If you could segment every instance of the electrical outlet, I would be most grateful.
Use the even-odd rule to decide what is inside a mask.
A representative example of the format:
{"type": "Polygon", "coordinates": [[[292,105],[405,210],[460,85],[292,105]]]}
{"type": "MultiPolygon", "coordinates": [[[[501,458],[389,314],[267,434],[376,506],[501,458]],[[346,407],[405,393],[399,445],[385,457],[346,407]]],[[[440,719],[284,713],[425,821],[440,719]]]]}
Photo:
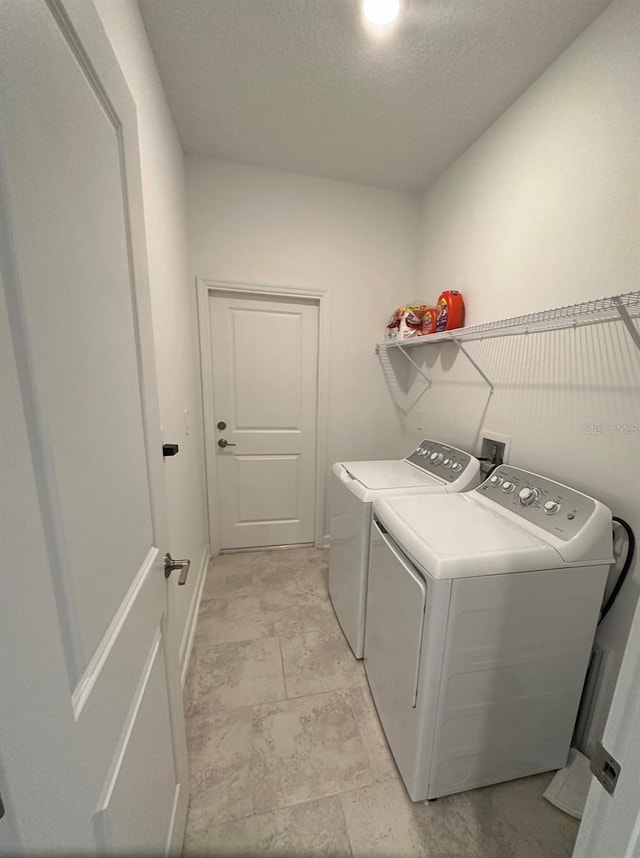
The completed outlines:
{"type": "Polygon", "coordinates": [[[496,465],[508,462],[510,449],[511,438],[512,437],[486,430],[481,431],[481,446],[479,456],[481,460],[481,472],[484,476],[496,465]]]}

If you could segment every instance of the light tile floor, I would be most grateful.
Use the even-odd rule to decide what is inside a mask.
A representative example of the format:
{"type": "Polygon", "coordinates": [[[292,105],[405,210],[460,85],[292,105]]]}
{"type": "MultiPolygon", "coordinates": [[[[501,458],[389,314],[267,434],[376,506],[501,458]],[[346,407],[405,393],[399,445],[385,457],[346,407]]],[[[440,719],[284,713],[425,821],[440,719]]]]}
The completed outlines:
{"type": "Polygon", "coordinates": [[[409,801],[375,714],[362,665],[353,658],[335,618],[327,592],[327,552],[313,548],[224,555],[213,560],[205,587],[187,683],[186,698],[191,774],[191,796],[184,854],[192,856],[315,856],[379,858],[569,858],[577,833],[577,823],[541,798],[551,775],[537,776],[444,798],[428,804],[409,801]]]}

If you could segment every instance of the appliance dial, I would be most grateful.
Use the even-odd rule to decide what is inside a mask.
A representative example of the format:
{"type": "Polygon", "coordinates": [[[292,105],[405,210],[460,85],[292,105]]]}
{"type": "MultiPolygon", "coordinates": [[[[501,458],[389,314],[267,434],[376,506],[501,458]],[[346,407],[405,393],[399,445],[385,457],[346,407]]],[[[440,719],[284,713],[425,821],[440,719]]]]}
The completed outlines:
{"type": "Polygon", "coordinates": [[[550,501],[545,502],[544,507],[545,513],[551,515],[556,513],[560,508],[561,504],[557,501],[553,500],[548,500],[550,501]]]}
{"type": "Polygon", "coordinates": [[[515,488],[515,484],[512,482],[507,480],[503,482],[502,488],[504,492],[511,492],[515,488]]]}
{"type": "Polygon", "coordinates": [[[445,458],[443,462],[443,466],[446,468],[451,468],[451,467],[453,463],[451,459],[449,458],[445,458]]]}
{"type": "Polygon", "coordinates": [[[533,504],[539,497],[539,493],[538,489],[531,487],[523,487],[520,491],[518,495],[521,505],[525,506],[529,506],[533,504]]]}
{"type": "Polygon", "coordinates": [[[453,470],[456,472],[458,472],[462,470],[462,465],[459,463],[454,463],[453,466],[453,470]]]}
{"type": "Polygon", "coordinates": [[[430,459],[434,464],[438,464],[442,461],[443,457],[443,453],[433,452],[430,457],[430,459]]]}
{"type": "Polygon", "coordinates": [[[491,476],[489,481],[491,485],[495,486],[499,486],[502,482],[502,478],[500,476],[494,475],[495,476],[491,476]]]}

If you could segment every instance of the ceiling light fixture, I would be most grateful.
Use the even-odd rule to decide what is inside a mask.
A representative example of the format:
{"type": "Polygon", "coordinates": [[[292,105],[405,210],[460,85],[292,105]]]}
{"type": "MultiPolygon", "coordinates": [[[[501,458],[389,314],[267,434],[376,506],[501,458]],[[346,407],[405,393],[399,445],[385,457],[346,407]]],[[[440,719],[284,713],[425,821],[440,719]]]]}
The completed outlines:
{"type": "Polygon", "coordinates": [[[361,10],[364,17],[370,22],[378,26],[384,26],[390,23],[396,19],[400,11],[400,0],[361,0],[361,10]]]}

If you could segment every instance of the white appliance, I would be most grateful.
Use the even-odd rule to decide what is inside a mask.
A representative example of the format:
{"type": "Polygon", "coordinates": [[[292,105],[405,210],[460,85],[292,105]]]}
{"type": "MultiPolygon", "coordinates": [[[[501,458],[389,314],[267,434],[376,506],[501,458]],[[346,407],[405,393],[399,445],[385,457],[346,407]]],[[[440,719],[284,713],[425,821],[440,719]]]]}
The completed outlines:
{"type": "Polygon", "coordinates": [[[374,499],[383,495],[415,493],[442,493],[457,492],[472,488],[479,483],[479,461],[468,453],[437,441],[424,439],[408,457],[402,460],[367,461],[339,463],[333,464],[330,494],[330,544],[329,591],[334,610],[353,653],[358,658],[363,658],[371,512],[371,505],[374,499]]]}
{"type": "Polygon", "coordinates": [[[380,720],[411,799],[424,800],[565,766],[609,568],[612,561],[611,512],[596,500],[547,478],[503,464],[477,488],[465,494],[400,496],[376,499],[373,505],[364,666],[380,720]]]}

